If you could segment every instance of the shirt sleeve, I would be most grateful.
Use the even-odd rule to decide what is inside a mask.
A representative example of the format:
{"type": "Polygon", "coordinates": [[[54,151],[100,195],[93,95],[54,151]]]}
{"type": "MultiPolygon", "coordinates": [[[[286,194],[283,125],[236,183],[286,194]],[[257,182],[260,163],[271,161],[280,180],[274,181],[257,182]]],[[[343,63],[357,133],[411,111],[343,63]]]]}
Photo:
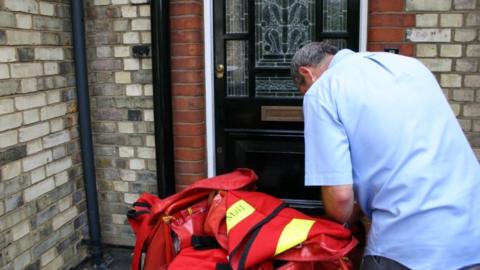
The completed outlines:
{"type": "Polygon", "coordinates": [[[305,185],[310,186],[321,186],[344,185],[353,183],[352,172],[352,167],[349,146],[349,142],[344,127],[339,119],[335,103],[330,101],[326,98],[319,96],[306,94],[303,105],[305,124],[305,185]]]}

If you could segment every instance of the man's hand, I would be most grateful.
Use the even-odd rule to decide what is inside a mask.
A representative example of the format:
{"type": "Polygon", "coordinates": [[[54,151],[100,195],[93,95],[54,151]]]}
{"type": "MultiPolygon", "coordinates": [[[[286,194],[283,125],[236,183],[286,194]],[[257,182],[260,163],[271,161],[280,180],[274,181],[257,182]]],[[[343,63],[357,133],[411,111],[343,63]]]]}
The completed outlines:
{"type": "Polygon", "coordinates": [[[352,214],[353,209],[354,195],[352,185],[340,185],[336,186],[322,186],[322,196],[323,202],[325,206],[325,211],[327,216],[338,222],[343,223],[348,222],[352,214]]]}

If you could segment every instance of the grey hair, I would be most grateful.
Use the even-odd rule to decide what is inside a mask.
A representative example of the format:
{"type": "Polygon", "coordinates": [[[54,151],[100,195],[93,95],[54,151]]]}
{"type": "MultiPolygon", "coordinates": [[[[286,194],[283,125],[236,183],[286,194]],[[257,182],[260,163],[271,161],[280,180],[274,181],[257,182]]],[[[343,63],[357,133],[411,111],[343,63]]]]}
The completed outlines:
{"type": "Polygon", "coordinates": [[[318,66],[322,61],[326,55],[333,55],[337,53],[338,49],[326,41],[321,42],[312,42],[307,44],[297,51],[293,57],[290,65],[291,71],[291,75],[294,81],[297,85],[303,83],[304,79],[300,74],[298,70],[301,66],[318,66]]]}

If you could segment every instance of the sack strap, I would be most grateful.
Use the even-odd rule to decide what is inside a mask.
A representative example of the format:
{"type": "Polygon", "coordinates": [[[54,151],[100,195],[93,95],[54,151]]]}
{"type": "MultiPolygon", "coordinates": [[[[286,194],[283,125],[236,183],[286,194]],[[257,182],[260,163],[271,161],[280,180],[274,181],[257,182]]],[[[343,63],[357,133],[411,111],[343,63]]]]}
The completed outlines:
{"type": "Polygon", "coordinates": [[[194,249],[199,250],[204,250],[211,249],[220,248],[220,246],[214,237],[210,236],[206,236],[192,235],[192,245],[194,249]]]}
{"type": "MultiPolygon", "coordinates": [[[[279,212],[288,206],[286,203],[282,203],[274,209],[271,213],[258,223],[250,229],[249,235],[251,233],[250,237],[248,239],[244,249],[242,252],[238,266],[238,270],[243,270],[245,265],[246,260],[250,251],[252,245],[261,229],[263,225],[270,221],[276,216],[277,216],[279,212]]],[[[234,256],[238,249],[241,245],[238,245],[230,254],[230,260],[234,256]]]]}
{"type": "Polygon", "coordinates": [[[151,212],[148,210],[140,210],[138,211],[133,209],[129,209],[131,210],[128,210],[127,214],[127,218],[131,219],[135,219],[134,220],[138,217],[144,214],[148,214],[151,212]]]}
{"type": "Polygon", "coordinates": [[[135,207],[144,207],[151,208],[151,204],[147,202],[137,201],[133,203],[132,206],[135,207]]]}
{"type": "Polygon", "coordinates": [[[228,264],[217,263],[216,266],[215,270],[232,270],[231,266],[228,264]]]}

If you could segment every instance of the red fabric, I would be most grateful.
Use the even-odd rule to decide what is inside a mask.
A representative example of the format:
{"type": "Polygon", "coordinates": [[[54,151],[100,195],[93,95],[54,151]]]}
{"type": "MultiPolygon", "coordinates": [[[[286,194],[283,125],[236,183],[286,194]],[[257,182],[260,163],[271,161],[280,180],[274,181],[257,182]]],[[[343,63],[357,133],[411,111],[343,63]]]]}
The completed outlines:
{"type": "Polygon", "coordinates": [[[226,250],[228,249],[228,243],[226,225],[225,221],[226,205],[225,195],[222,191],[214,197],[211,202],[210,208],[207,215],[204,226],[204,230],[206,234],[211,235],[215,237],[220,246],[226,250]]]}
{"type": "MultiPolygon", "coordinates": [[[[327,220],[312,218],[296,210],[289,208],[284,208],[272,219],[263,225],[255,239],[251,245],[244,266],[245,270],[272,258],[277,260],[294,261],[334,261],[343,257],[354,248],[357,242],[352,236],[349,230],[338,224],[327,220]],[[315,221],[310,230],[306,240],[298,247],[292,248],[274,257],[278,240],[284,228],[294,218],[311,220],[315,221]]],[[[243,200],[252,206],[256,211],[233,227],[228,234],[230,261],[234,270],[239,269],[239,265],[243,250],[246,249],[248,240],[252,237],[252,228],[272,213],[276,207],[283,202],[279,199],[263,193],[257,192],[232,191],[227,193],[227,209],[237,201],[243,200]],[[231,252],[238,249],[233,255],[231,252]]]]}
{"type": "MultiPolygon", "coordinates": [[[[257,180],[257,176],[251,169],[238,169],[232,172],[211,178],[203,179],[191,185],[181,192],[175,194],[164,199],[160,199],[154,195],[147,193],[141,195],[133,209],[129,211],[128,220],[136,236],[136,241],[131,266],[132,270],[136,270],[140,269],[140,262],[142,251],[146,251],[145,264],[145,269],[159,269],[170,263],[173,258],[173,244],[171,240],[170,227],[163,222],[163,216],[167,214],[173,214],[203,199],[207,198],[211,190],[232,190],[250,187],[257,180]],[[138,205],[139,204],[148,204],[148,206],[138,205]]],[[[185,247],[187,242],[183,241],[185,247]]]]}
{"type": "MultiPolygon", "coordinates": [[[[246,169],[240,169],[231,173],[198,181],[180,192],[162,200],[148,193],[142,194],[129,214],[129,222],[137,237],[132,264],[132,270],[139,270],[142,251],[146,253],[143,269],[149,270],[182,269],[192,269],[196,270],[213,269],[218,262],[226,263],[226,252],[220,249],[204,250],[194,250],[191,246],[191,235],[214,235],[222,247],[228,248],[229,253],[235,249],[239,249],[234,256],[230,256],[230,262],[234,270],[238,268],[239,257],[252,233],[252,228],[272,212],[282,201],[266,194],[255,192],[237,191],[241,189],[250,189],[257,177],[253,171],[246,169]],[[225,221],[226,209],[240,199],[243,199],[251,205],[256,211],[236,225],[227,235],[225,221]],[[178,250],[173,249],[172,230],[176,234],[179,240],[178,250]]],[[[314,270],[349,269],[349,266],[341,258],[354,247],[356,242],[348,230],[337,224],[325,220],[312,218],[292,209],[284,208],[271,221],[264,224],[246,257],[245,269],[256,270],[274,270],[273,260],[280,260],[288,262],[276,270],[295,270],[299,269],[314,270]],[[284,227],[293,218],[311,219],[315,221],[306,240],[298,247],[292,248],[274,257],[277,241],[284,227]]]]}
{"type": "MultiPolygon", "coordinates": [[[[163,269],[167,266],[169,262],[173,260],[174,256],[173,243],[171,237],[170,230],[167,224],[159,221],[152,231],[153,232],[151,236],[145,245],[149,247],[144,251],[146,252],[144,264],[143,269],[148,270],[154,270],[163,269]]],[[[137,269],[132,266],[132,269],[137,269]]]]}
{"type": "Polygon", "coordinates": [[[152,210],[153,214],[161,215],[171,204],[175,202],[191,196],[197,193],[202,192],[210,190],[237,190],[245,188],[253,184],[253,182],[257,180],[257,175],[253,171],[249,169],[245,169],[241,168],[229,173],[210,178],[203,179],[196,182],[188,186],[187,188],[180,192],[172,195],[164,199],[157,205],[152,210]]]}
{"type": "Polygon", "coordinates": [[[274,267],[274,262],[271,260],[262,262],[261,264],[253,267],[248,270],[347,270],[352,269],[352,266],[348,259],[346,261],[343,257],[342,259],[338,259],[333,261],[309,261],[305,262],[297,261],[293,261],[283,262],[280,266],[274,267]]]}
{"type": "MultiPolygon", "coordinates": [[[[172,215],[172,219],[170,224],[170,228],[175,232],[178,238],[179,244],[178,248],[181,250],[182,249],[192,246],[191,241],[193,235],[205,235],[203,227],[204,225],[208,207],[208,201],[209,200],[205,199],[188,208],[180,211],[172,215]]],[[[179,252],[175,249],[175,253],[179,252]]]]}
{"type": "Polygon", "coordinates": [[[226,207],[227,209],[238,201],[242,199],[255,208],[255,212],[243,219],[241,223],[231,228],[228,234],[228,248],[229,254],[239,246],[245,239],[253,227],[259,223],[276,208],[284,202],[272,196],[270,196],[263,193],[255,192],[236,193],[232,191],[227,194],[226,199],[226,207]]]}
{"type": "Polygon", "coordinates": [[[342,259],[338,259],[338,260],[333,261],[329,261],[311,262],[313,261],[305,262],[291,261],[275,269],[276,270],[347,270],[351,268],[345,264],[342,259]]]}
{"type": "Polygon", "coordinates": [[[215,270],[217,263],[224,264],[228,263],[226,250],[222,249],[196,250],[191,247],[183,249],[175,258],[168,267],[168,270],[215,270]]]}
{"type": "MultiPolygon", "coordinates": [[[[155,205],[160,203],[161,200],[157,197],[153,195],[148,193],[144,193],[135,203],[141,203],[149,205],[147,206],[135,206],[134,209],[130,210],[128,214],[136,215],[133,217],[128,215],[128,220],[133,230],[136,235],[136,241],[134,249],[134,254],[132,258],[131,268],[134,270],[139,269],[142,250],[148,241],[147,240],[150,236],[150,232],[154,231],[155,223],[156,222],[152,222],[151,208],[155,205]]],[[[161,246],[167,244],[163,242],[158,243],[164,251],[168,249],[164,246],[161,246]]],[[[167,258],[163,257],[159,260],[164,260],[167,258]]]]}

